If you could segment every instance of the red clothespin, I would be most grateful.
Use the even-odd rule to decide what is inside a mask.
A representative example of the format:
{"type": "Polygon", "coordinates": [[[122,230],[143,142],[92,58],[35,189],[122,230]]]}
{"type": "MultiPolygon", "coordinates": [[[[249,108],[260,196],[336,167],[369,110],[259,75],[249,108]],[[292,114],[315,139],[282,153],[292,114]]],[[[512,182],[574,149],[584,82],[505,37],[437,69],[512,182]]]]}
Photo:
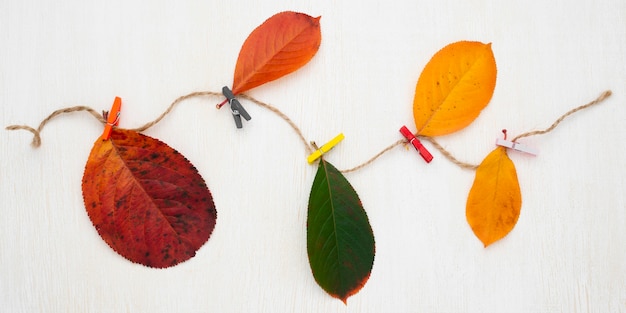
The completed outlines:
{"type": "Polygon", "coordinates": [[[422,144],[419,140],[406,126],[402,126],[400,129],[401,134],[416,148],[419,153],[428,164],[432,161],[433,157],[430,153],[422,144]]]}
{"type": "Polygon", "coordinates": [[[107,119],[104,130],[102,136],[102,140],[109,140],[113,125],[114,126],[118,126],[120,118],[121,110],[121,97],[116,97],[112,106],[111,111],[106,113],[105,119],[107,119]]]}

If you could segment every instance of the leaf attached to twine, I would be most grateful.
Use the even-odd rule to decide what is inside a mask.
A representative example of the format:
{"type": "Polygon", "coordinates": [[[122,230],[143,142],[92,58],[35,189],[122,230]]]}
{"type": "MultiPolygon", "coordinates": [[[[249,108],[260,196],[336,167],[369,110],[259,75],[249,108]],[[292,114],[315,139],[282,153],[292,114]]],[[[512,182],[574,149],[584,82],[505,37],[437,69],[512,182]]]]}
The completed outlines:
{"type": "Polygon", "coordinates": [[[357,293],[366,283],[372,270],[375,252],[375,245],[373,232],[366,213],[356,192],[344,176],[331,164],[322,158],[313,183],[309,200],[307,223],[307,246],[309,261],[314,278],[323,289],[332,296],[341,299],[345,304],[348,297],[357,293]]]}
{"type": "Polygon", "coordinates": [[[449,134],[468,126],[480,113],[483,108],[489,103],[495,88],[497,70],[494,56],[490,44],[484,44],[479,42],[461,41],[446,46],[434,55],[425,67],[420,76],[416,87],[413,107],[417,133],[426,136],[437,136],[449,134]]]}
{"type": "Polygon", "coordinates": [[[212,196],[203,179],[192,164],[181,154],[164,143],[131,130],[113,129],[109,140],[96,139],[85,168],[82,184],[84,201],[87,212],[96,229],[105,242],[118,253],[130,261],[151,267],[162,268],[173,266],[194,256],[196,252],[209,238],[215,226],[217,215],[212,196]]]}
{"type": "Polygon", "coordinates": [[[521,193],[515,166],[508,156],[505,147],[496,147],[482,162],[477,169],[475,179],[468,196],[466,207],[466,218],[474,233],[483,243],[486,247],[507,235],[515,226],[520,214],[522,200],[521,193]]]}
{"type": "Polygon", "coordinates": [[[314,18],[306,14],[286,11],[279,13],[271,17],[253,31],[246,40],[241,49],[236,65],[232,90],[234,95],[239,94],[260,85],[279,78],[298,69],[307,63],[317,52],[321,42],[320,17],[314,18]]]}

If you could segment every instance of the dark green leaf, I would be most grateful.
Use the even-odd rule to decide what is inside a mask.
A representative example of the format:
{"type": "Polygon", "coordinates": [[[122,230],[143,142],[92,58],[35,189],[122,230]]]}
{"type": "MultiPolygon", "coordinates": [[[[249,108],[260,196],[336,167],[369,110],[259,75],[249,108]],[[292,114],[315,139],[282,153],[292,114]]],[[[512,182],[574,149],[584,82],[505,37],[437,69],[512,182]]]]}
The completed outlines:
{"type": "Polygon", "coordinates": [[[344,176],[331,164],[322,159],[314,180],[309,200],[307,224],[307,245],[309,261],[315,280],[326,292],[346,303],[348,297],[358,292],[365,284],[369,277],[373,265],[375,250],[374,236],[366,213],[356,192],[344,176]]]}

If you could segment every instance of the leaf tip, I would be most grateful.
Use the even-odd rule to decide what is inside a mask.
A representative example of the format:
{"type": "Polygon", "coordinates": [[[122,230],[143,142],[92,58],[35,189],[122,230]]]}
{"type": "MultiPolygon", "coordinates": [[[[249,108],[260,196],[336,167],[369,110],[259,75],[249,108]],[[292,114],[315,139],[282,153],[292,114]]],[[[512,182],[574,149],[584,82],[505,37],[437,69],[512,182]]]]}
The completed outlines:
{"type": "Polygon", "coordinates": [[[480,240],[483,245],[483,246],[485,249],[497,241],[501,239],[502,238],[492,238],[484,235],[475,234],[478,239],[480,240]]]}
{"type": "Polygon", "coordinates": [[[507,235],[505,233],[505,235],[501,237],[487,238],[479,238],[483,244],[485,249],[487,248],[496,242],[497,242],[502,239],[507,235]]]}

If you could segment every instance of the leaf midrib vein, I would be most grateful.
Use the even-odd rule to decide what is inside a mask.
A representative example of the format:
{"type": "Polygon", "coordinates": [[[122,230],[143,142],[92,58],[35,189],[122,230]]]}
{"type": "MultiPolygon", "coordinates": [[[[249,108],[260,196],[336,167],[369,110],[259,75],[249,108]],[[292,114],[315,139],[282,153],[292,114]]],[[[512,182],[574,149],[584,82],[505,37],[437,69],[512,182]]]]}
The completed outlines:
{"type": "MultiPolygon", "coordinates": [[[[246,77],[241,77],[241,82],[247,82],[251,80],[251,78],[255,76],[263,68],[277,55],[283,52],[283,49],[290,44],[303,33],[305,32],[308,27],[306,27],[292,37],[285,41],[279,49],[275,49],[274,53],[267,53],[261,62],[256,63],[258,67],[252,66],[252,70],[247,73],[246,77]]],[[[268,44],[269,36],[265,37],[266,44],[267,49],[271,46],[271,42],[268,44]]],[[[251,64],[244,63],[244,69],[251,64]]],[[[257,56],[256,52],[254,55],[257,56]]]]}
{"type": "MultiPolygon", "coordinates": [[[[133,175],[134,180],[133,185],[134,185],[141,189],[142,191],[147,197],[152,204],[152,206],[157,208],[158,213],[164,218],[168,227],[171,231],[173,233],[177,236],[182,239],[185,237],[176,231],[169,221],[165,215],[158,207],[154,202],[154,198],[150,197],[147,192],[139,182],[137,178],[133,175]]],[[[122,157],[117,148],[122,146],[137,149],[148,150],[132,146],[116,145],[112,142],[112,147],[115,151],[115,156],[121,160],[124,167],[128,172],[132,174],[133,172],[128,166],[126,160],[122,157]]],[[[186,246],[187,240],[181,240],[186,246]]],[[[143,226],[145,232],[145,218],[144,220],[143,226]]],[[[146,238],[144,234],[144,240],[146,238]]],[[[132,161],[137,161],[135,160],[129,160],[132,161]]]]}
{"type": "MultiPolygon", "coordinates": [[[[420,128],[417,132],[418,135],[427,127],[430,122],[439,111],[441,110],[442,104],[446,102],[451,93],[456,87],[466,76],[469,72],[471,72],[474,67],[478,63],[478,59],[476,59],[468,69],[468,70],[464,72],[462,76],[449,88],[449,92],[445,95],[442,101],[440,102],[435,110],[426,121],[421,129],[420,128]]],[[[441,84],[440,84],[438,90],[443,93],[441,84]]]]}
{"type": "MultiPolygon", "coordinates": [[[[326,178],[326,184],[328,188],[329,194],[329,199],[331,210],[331,214],[333,222],[333,231],[335,239],[335,244],[337,257],[336,260],[337,264],[339,264],[339,256],[340,252],[339,245],[339,241],[337,235],[337,225],[335,215],[335,205],[333,200],[331,184],[330,183],[330,179],[326,163],[322,158],[320,162],[323,164],[326,178]]],[[[338,270],[339,281],[342,282],[341,272],[342,271],[338,270]]]]}

